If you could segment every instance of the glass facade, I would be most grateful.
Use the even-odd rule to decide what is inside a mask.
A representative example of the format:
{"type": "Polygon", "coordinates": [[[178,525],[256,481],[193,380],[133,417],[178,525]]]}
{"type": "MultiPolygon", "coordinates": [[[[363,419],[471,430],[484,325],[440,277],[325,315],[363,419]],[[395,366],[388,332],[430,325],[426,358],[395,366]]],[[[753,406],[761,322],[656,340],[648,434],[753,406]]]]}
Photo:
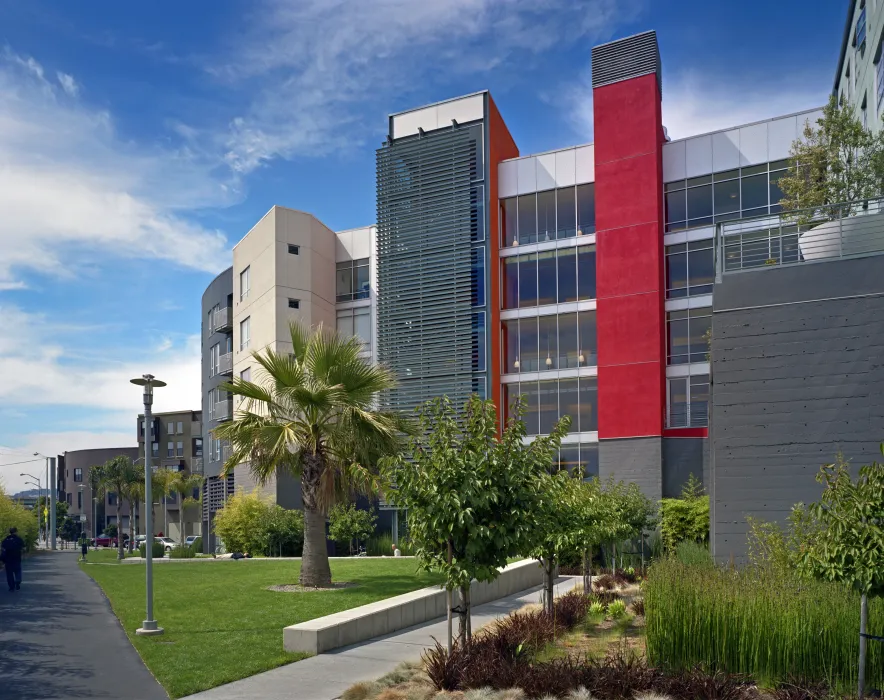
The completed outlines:
{"type": "Polygon", "coordinates": [[[667,352],[667,361],[669,365],[674,365],[698,362],[707,362],[709,358],[709,341],[712,324],[712,307],[707,307],[666,312],[667,352]]]}
{"type": "Polygon", "coordinates": [[[593,182],[574,186],[521,195],[500,200],[500,229],[502,247],[528,244],[580,236],[595,232],[595,188],[593,182]]]}
{"type": "Polygon", "coordinates": [[[596,298],[596,255],[595,244],[579,246],[503,258],[503,309],[524,308],[592,299],[596,298]]]}
{"type": "Polygon", "coordinates": [[[666,266],[666,296],[671,299],[708,294],[712,294],[714,278],[714,261],[713,238],[666,246],[665,254],[666,266]]]}
{"type": "Polygon", "coordinates": [[[369,278],[369,258],[338,262],[336,268],[336,301],[341,302],[369,298],[370,283],[369,278]]]}
{"type": "Polygon", "coordinates": [[[593,309],[573,313],[504,320],[502,335],[503,369],[504,374],[578,368],[597,364],[596,313],[593,309]]]}
{"type": "Polygon", "coordinates": [[[363,306],[350,309],[342,309],[337,311],[337,331],[341,334],[347,337],[356,335],[361,340],[366,350],[371,350],[371,310],[369,306],[363,306]]]}
{"type": "Polygon", "coordinates": [[[668,379],[668,402],[667,421],[668,427],[674,428],[681,427],[706,427],[708,423],[709,375],[694,375],[689,377],[672,378],[668,379]]]}
{"type": "Polygon", "coordinates": [[[745,218],[779,212],[782,193],[777,182],[788,171],[789,160],[782,160],[688,179],[666,183],[664,187],[666,210],[666,231],[670,232],[730,220],[745,218]]]}
{"type": "Polygon", "coordinates": [[[571,473],[579,469],[586,479],[599,476],[598,443],[581,443],[579,444],[563,444],[559,452],[558,460],[555,464],[556,469],[566,469],[571,473]]]}
{"type": "Polygon", "coordinates": [[[561,416],[568,415],[571,419],[570,433],[585,432],[594,432],[598,430],[597,411],[597,377],[575,377],[503,384],[507,421],[512,415],[512,408],[520,396],[525,399],[525,410],[523,418],[529,435],[549,434],[561,416]]]}

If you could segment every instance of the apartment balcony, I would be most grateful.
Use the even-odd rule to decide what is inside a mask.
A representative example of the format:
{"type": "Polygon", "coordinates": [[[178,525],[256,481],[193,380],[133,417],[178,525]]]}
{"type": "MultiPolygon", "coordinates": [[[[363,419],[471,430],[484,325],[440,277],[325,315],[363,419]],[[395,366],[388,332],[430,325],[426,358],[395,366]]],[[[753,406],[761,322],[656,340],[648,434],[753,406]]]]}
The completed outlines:
{"type": "Polygon", "coordinates": [[[232,454],[232,447],[228,444],[223,444],[221,447],[221,460],[224,464],[229,460],[232,454]]]}
{"type": "Polygon", "coordinates": [[[667,427],[672,428],[687,428],[708,427],[708,402],[704,401],[695,401],[693,402],[675,402],[670,405],[667,417],[667,427]]]}
{"type": "Polygon", "coordinates": [[[227,331],[232,329],[233,318],[232,309],[229,307],[222,307],[214,312],[212,324],[215,331],[227,331]]]}
{"type": "Polygon", "coordinates": [[[204,468],[203,457],[199,457],[194,457],[191,461],[191,473],[198,474],[204,474],[204,468]]]}
{"type": "Polygon", "coordinates": [[[865,257],[884,253],[884,198],[848,203],[720,223],[716,232],[717,281],[729,273],[842,259],[865,257]]]}
{"type": "Polygon", "coordinates": [[[233,355],[232,352],[220,355],[218,362],[218,374],[225,375],[232,375],[233,371],[233,355]]]}
{"type": "Polygon", "coordinates": [[[233,416],[233,403],[232,399],[228,399],[228,400],[220,402],[214,404],[213,416],[216,421],[224,421],[231,420],[233,416]]]}

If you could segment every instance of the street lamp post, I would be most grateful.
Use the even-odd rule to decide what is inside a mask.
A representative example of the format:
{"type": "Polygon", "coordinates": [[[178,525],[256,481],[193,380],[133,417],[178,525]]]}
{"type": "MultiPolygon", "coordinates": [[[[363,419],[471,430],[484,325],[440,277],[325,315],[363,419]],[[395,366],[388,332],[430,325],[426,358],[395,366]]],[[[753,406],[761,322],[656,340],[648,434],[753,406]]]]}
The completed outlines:
{"type": "Polygon", "coordinates": [[[33,475],[28,473],[20,473],[21,478],[22,477],[28,476],[36,482],[32,484],[37,486],[38,490],[38,502],[37,506],[38,524],[38,532],[41,531],[41,525],[42,521],[39,502],[43,495],[41,482],[39,477],[33,475]]]}
{"type": "Polygon", "coordinates": [[[57,536],[56,505],[58,481],[56,466],[56,458],[47,456],[37,452],[33,452],[35,457],[43,457],[46,461],[46,498],[43,504],[47,509],[43,517],[46,520],[47,530],[46,542],[48,549],[57,550],[56,534],[57,536]]]}
{"type": "Polygon", "coordinates": [[[153,375],[145,374],[141,377],[132,379],[131,383],[144,387],[143,392],[144,416],[145,472],[145,519],[146,523],[145,536],[146,592],[146,618],[143,622],[142,627],[136,630],[136,635],[147,636],[162,635],[164,630],[158,626],[153,616],[153,588],[152,555],[153,546],[152,499],[151,447],[150,442],[151,410],[153,399],[153,389],[166,386],[165,382],[156,379],[153,375]]]}
{"type": "MultiPolygon", "coordinates": [[[[78,485],[78,493],[79,495],[78,504],[80,512],[81,524],[81,529],[84,536],[90,534],[89,528],[85,528],[82,523],[84,522],[86,518],[83,507],[83,494],[85,486],[82,483],[78,485]]],[[[94,529],[94,521],[92,526],[94,529]]]]}

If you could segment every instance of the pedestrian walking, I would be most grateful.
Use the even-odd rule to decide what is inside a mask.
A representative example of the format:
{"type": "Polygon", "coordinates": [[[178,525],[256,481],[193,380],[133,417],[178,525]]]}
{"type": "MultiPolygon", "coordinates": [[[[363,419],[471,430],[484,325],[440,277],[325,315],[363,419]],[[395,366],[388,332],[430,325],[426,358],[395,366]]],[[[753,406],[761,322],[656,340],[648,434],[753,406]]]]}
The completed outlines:
{"type": "Polygon", "coordinates": [[[6,571],[6,577],[10,592],[20,590],[22,577],[21,560],[24,542],[17,534],[17,529],[13,527],[9,529],[9,534],[0,544],[0,559],[3,563],[6,571]]]}
{"type": "Polygon", "coordinates": [[[80,560],[85,562],[87,560],[88,548],[88,542],[85,537],[82,537],[80,542],[81,548],[81,558],[80,560]]]}

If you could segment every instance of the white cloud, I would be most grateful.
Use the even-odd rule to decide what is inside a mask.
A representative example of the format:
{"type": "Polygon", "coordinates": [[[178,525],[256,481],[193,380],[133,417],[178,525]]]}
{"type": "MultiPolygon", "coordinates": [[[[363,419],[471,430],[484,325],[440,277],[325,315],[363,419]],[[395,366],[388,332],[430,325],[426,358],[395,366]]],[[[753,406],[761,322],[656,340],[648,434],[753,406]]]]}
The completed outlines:
{"type": "Polygon", "coordinates": [[[46,80],[44,68],[33,57],[22,57],[8,50],[0,54],[0,212],[0,289],[22,288],[21,272],[29,270],[46,274],[73,275],[80,259],[96,255],[160,259],[209,272],[223,269],[229,256],[225,235],[207,229],[187,218],[187,212],[203,207],[229,204],[236,190],[217,176],[221,162],[187,148],[140,146],[118,136],[111,115],[76,101],[77,83],[70,75],[58,72],[60,87],[46,80]]]}
{"type": "Polygon", "coordinates": [[[79,86],[72,76],[63,72],[59,71],[57,73],[57,78],[63,90],[69,95],[75,97],[79,94],[79,86]]]}
{"type": "Polygon", "coordinates": [[[480,75],[506,63],[517,68],[532,55],[578,41],[606,40],[615,26],[630,21],[645,4],[643,0],[351,0],[269,0],[254,10],[241,42],[231,48],[227,62],[210,66],[210,72],[235,84],[261,85],[247,111],[232,121],[226,139],[226,160],[236,172],[247,172],[276,157],[323,153],[361,140],[366,134],[377,131],[393,97],[413,91],[423,81],[443,81],[454,75],[480,75]]]}

